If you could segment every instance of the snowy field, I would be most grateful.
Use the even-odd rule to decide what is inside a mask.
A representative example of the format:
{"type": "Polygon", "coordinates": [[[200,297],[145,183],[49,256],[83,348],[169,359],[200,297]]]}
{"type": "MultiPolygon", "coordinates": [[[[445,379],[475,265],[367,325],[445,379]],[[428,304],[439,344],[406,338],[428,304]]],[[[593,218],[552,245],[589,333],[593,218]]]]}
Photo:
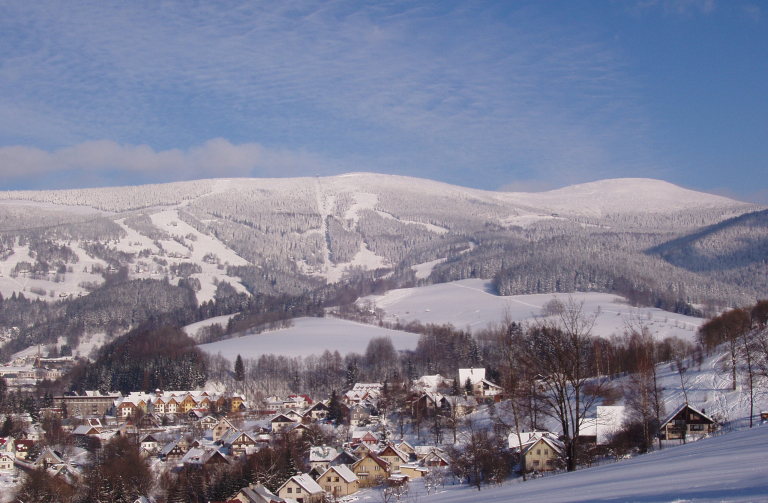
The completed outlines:
{"type": "MultiPolygon", "coordinates": [[[[381,296],[368,296],[357,302],[371,301],[386,312],[386,320],[407,322],[415,320],[437,324],[450,323],[459,328],[469,327],[474,332],[484,328],[491,322],[501,322],[504,310],[508,308],[513,319],[519,321],[532,320],[539,315],[543,306],[555,297],[567,302],[568,294],[551,294],[508,296],[497,296],[490,281],[477,279],[468,279],[454,282],[431,285],[424,287],[393,290],[381,296]]],[[[623,331],[625,320],[632,316],[640,315],[658,339],[675,335],[683,339],[693,340],[697,328],[704,320],[672,313],[653,308],[632,308],[615,295],[600,293],[576,293],[572,296],[578,301],[584,300],[584,312],[588,315],[599,311],[593,334],[606,337],[623,331]]]]}
{"type": "Polygon", "coordinates": [[[198,322],[183,327],[183,330],[191,337],[195,338],[198,332],[201,328],[215,324],[219,324],[226,329],[229,319],[237,315],[238,313],[233,314],[220,316],[211,318],[198,322]]]}
{"type": "MultiPolygon", "coordinates": [[[[480,492],[466,486],[447,486],[427,496],[421,483],[415,482],[411,485],[420,503],[524,502],[628,502],[649,503],[768,502],[768,478],[766,474],[768,427],[764,425],[750,430],[743,430],[619,462],[565,474],[496,487],[487,486],[480,492]]],[[[375,501],[376,497],[372,495],[365,500],[375,501]]]]}
{"type": "Polygon", "coordinates": [[[375,337],[390,336],[396,350],[415,349],[419,335],[391,330],[344,320],[329,318],[299,318],[293,320],[294,326],[285,329],[216,342],[198,346],[203,350],[212,354],[222,353],[225,358],[234,361],[239,353],[244,358],[257,358],[263,354],[273,354],[293,357],[298,356],[320,355],[327,349],[332,352],[338,350],[343,356],[350,352],[364,353],[369,340],[375,337]]]}

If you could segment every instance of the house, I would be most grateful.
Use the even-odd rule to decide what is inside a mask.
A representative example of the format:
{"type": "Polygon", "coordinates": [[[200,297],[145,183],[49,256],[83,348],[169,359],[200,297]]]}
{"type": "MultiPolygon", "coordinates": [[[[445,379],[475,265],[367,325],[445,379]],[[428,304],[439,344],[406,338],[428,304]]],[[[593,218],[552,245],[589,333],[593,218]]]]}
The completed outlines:
{"type": "Polygon", "coordinates": [[[380,458],[374,452],[368,452],[365,456],[353,465],[351,469],[358,478],[360,487],[367,487],[380,484],[390,477],[390,464],[386,461],[380,458]]]}
{"type": "Polygon", "coordinates": [[[137,424],[139,428],[144,429],[160,429],[162,426],[162,421],[156,414],[152,413],[148,413],[141,417],[137,424]]]}
{"type": "Polygon", "coordinates": [[[390,465],[390,472],[398,472],[401,465],[406,464],[410,461],[410,456],[398,449],[392,444],[388,444],[378,453],[378,457],[387,461],[390,465]]]}
{"type": "Polygon", "coordinates": [[[271,427],[273,433],[279,433],[285,428],[289,425],[296,423],[291,419],[284,414],[279,414],[270,420],[271,427]]]}
{"type": "Polygon", "coordinates": [[[290,419],[295,422],[302,422],[304,418],[303,414],[300,412],[294,409],[289,409],[288,411],[283,414],[284,415],[290,419]]]}
{"type": "Polygon", "coordinates": [[[328,405],[324,402],[317,402],[304,412],[303,416],[305,420],[314,421],[325,419],[328,415],[329,409],[328,405]]]}
{"type": "Polygon", "coordinates": [[[160,458],[165,461],[174,461],[182,459],[187,452],[189,446],[182,436],[181,438],[174,441],[170,442],[163,447],[159,454],[160,458]]]}
{"type": "Polygon", "coordinates": [[[500,396],[503,390],[501,387],[490,381],[485,378],[485,368],[470,368],[468,369],[459,369],[459,382],[462,387],[466,386],[467,381],[471,382],[472,392],[476,399],[480,400],[486,397],[500,396]]]}
{"type": "Polygon", "coordinates": [[[12,454],[7,452],[3,452],[0,456],[0,471],[10,471],[14,469],[15,456],[12,454]]]}
{"type": "Polygon", "coordinates": [[[313,403],[310,397],[306,395],[289,395],[283,403],[283,408],[292,409],[304,409],[308,407],[313,403]]]}
{"type": "Polygon", "coordinates": [[[220,440],[231,428],[232,430],[237,429],[225,418],[223,418],[212,427],[213,437],[214,442],[220,440]]]}
{"type": "Polygon", "coordinates": [[[252,484],[238,492],[231,501],[238,501],[242,503],[284,503],[285,500],[274,494],[259,483],[255,485],[252,484]]]}
{"type": "Polygon", "coordinates": [[[450,465],[448,458],[445,453],[441,450],[435,448],[428,453],[419,460],[421,464],[426,467],[445,467],[450,465]]]}
{"type": "Polygon", "coordinates": [[[294,500],[298,503],[320,503],[323,499],[323,489],[307,474],[300,474],[292,477],[285,482],[278,490],[278,496],[282,498],[290,498],[294,500]]]}
{"type": "Polygon", "coordinates": [[[410,479],[413,479],[422,477],[428,473],[429,469],[425,467],[421,466],[417,463],[408,463],[400,466],[400,473],[406,476],[410,479]]]}
{"type": "Polygon", "coordinates": [[[335,448],[324,446],[313,446],[310,448],[309,459],[311,467],[321,469],[321,473],[329,468],[334,459],[339,455],[338,451],[335,448]]]}
{"type": "Polygon", "coordinates": [[[237,455],[245,453],[250,454],[254,452],[258,443],[256,439],[247,433],[237,430],[231,429],[220,440],[223,445],[229,448],[230,455],[237,455]]]}
{"type": "Polygon", "coordinates": [[[181,462],[185,468],[205,468],[218,465],[229,465],[230,463],[224,455],[218,450],[210,448],[195,448],[193,447],[182,457],[181,462]]]}
{"type": "Polygon", "coordinates": [[[45,448],[35,461],[34,464],[36,466],[41,466],[46,469],[50,466],[64,463],[63,459],[59,453],[50,448],[45,448]]]}
{"type": "Polygon", "coordinates": [[[353,426],[357,426],[364,423],[370,419],[371,413],[371,409],[362,405],[358,404],[351,407],[349,413],[349,424],[353,426]]]}
{"type": "Polygon", "coordinates": [[[712,432],[716,425],[715,421],[703,412],[687,404],[683,404],[676,410],[662,423],[660,428],[662,439],[668,440],[673,439],[683,439],[683,435],[696,435],[701,436],[706,435],[712,432]]]}
{"type": "Polygon", "coordinates": [[[339,453],[333,460],[331,463],[331,466],[335,466],[342,465],[351,466],[360,459],[348,451],[344,450],[339,453]]]}
{"type": "Polygon", "coordinates": [[[370,431],[352,431],[352,444],[355,445],[361,444],[365,444],[370,447],[379,443],[379,439],[377,435],[370,431]]]}
{"type": "Polygon", "coordinates": [[[400,451],[405,453],[409,455],[409,457],[415,458],[416,451],[414,447],[406,441],[404,440],[397,444],[396,445],[396,446],[400,451]]]}
{"type": "Polygon", "coordinates": [[[208,415],[199,420],[198,423],[202,430],[212,430],[216,425],[220,421],[216,417],[208,415]]]}
{"type": "Polygon", "coordinates": [[[77,436],[93,436],[101,434],[101,429],[94,426],[88,424],[84,424],[77,427],[72,433],[72,435],[77,436]]]}
{"type": "Polygon", "coordinates": [[[359,487],[359,480],[352,470],[344,465],[329,467],[317,480],[318,484],[322,486],[326,493],[330,494],[335,498],[345,497],[358,491],[359,487]]]}
{"type": "Polygon", "coordinates": [[[512,452],[515,453],[524,460],[526,471],[550,471],[559,468],[560,463],[564,450],[564,445],[558,440],[554,438],[549,434],[541,433],[543,434],[535,434],[529,437],[528,441],[522,444],[522,449],[519,445],[512,448],[512,452]]]}
{"type": "Polygon", "coordinates": [[[140,446],[141,450],[151,454],[157,452],[160,446],[160,443],[156,437],[150,433],[143,436],[140,441],[140,446]]]}

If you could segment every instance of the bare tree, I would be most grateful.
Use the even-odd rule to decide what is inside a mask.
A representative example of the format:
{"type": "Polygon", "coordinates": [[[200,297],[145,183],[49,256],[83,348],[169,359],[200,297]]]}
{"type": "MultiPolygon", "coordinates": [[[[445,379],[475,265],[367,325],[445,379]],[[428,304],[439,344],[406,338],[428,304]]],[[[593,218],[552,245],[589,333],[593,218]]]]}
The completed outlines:
{"type": "Polygon", "coordinates": [[[559,422],[562,429],[566,450],[567,469],[574,472],[577,467],[578,440],[580,428],[587,412],[596,402],[609,385],[608,380],[596,375],[596,370],[590,365],[592,342],[591,332],[595,322],[596,315],[586,315],[583,310],[584,302],[577,302],[570,296],[559,315],[539,320],[529,328],[521,354],[523,363],[532,371],[539,376],[539,391],[543,399],[550,406],[548,413],[559,422]]]}
{"type": "Polygon", "coordinates": [[[648,327],[638,318],[634,320],[630,320],[626,323],[624,335],[627,346],[631,348],[636,356],[635,370],[629,377],[625,390],[625,404],[631,417],[642,424],[645,449],[652,447],[651,425],[654,424],[660,450],[662,446],[659,428],[661,423],[661,417],[664,413],[663,388],[659,386],[656,373],[657,357],[656,345],[648,327]]]}

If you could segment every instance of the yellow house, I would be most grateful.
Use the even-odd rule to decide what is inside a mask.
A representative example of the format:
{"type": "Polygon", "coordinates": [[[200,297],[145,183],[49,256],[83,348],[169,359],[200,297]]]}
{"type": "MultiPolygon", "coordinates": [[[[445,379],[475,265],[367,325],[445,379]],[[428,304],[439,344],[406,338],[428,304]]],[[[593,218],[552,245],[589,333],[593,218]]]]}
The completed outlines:
{"type": "Polygon", "coordinates": [[[388,462],[390,466],[390,472],[395,472],[399,471],[401,465],[408,463],[409,459],[409,456],[402,452],[391,444],[389,444],[377,454],[380,458],[388,462]]]}
{"type": "Polygon", "coordinates": [[[360,487],[368,487],[380,484],[389,478],[390,468],[388,462],[380,458],[372,452],[368,452],[364,457],[352,466],[353,473],[358,477],[360,487]]]}
{"type": "Polygon", "coordinates": [[[557,468],[563,452],[561,445],[555,440],[544,436],[542,437],[534,437],[530,442],[523,444],[522,453],[527,471],[551,471],[557,468]]]}
{"type": "Polygon", "coordinates": [[[339,465],[328,468],[317,480],[318,484],[323,488],[326,493],[331,495],[335,498],[340,498],[357,492],[359,488],[359,480],[353,471],[344,465],[339,465]]]}
{"type": "Polygon", "coordinates": [[[280,498],[290,498],[296,501],[296,503],[320,503],[323,499],[323,490],[312,477],[307,474],[294,475],[289,479],[278,489],[277,493],[280,498]]]}

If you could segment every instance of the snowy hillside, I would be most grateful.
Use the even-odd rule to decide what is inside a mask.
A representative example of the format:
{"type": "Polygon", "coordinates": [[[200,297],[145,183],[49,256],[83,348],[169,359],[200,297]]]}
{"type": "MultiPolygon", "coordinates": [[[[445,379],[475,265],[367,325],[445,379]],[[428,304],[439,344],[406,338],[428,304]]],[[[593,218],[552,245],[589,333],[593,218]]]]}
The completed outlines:
{"type": "Polygon", "coordinates": [[[326,349],[332,352],[337,350],[343,355],[353,351],[364,355],[369,340],[375,337],[389,336],[396,350],[414,349],[418,340],[418,335],[405,332],[384,329],[376,326],[366,325],[344,320],[328,318],[300,318],[293,321],[293,326],[289,328],[231,339],[209,344],[199,345],[200,349],[212,354],[220,353],[232,362],[239,353],[244,358],[257,358],[263,354],[272,354],[292,357],[297,356],[321,355],[326,349]]]}
{"type": "Polygon", "coordinates": [[[541,193],[508,193],[503,196],[505,200],[535,208],[544,209],[563,214],[576,214],[598,217],[613,213],[669,213],[692,209],[732,207],[739,204],[731,199],[686,189],[660,180],[637,178],[611,179],[576,185],[541,193]]]}
{"type": "MultiPolygon", "coordinates": [[[[219,179],[146,186],[54,191],[0,192],[0,291],[5,297],[18,290],[33,298],[84,294],[99,282],[103,271],[126,266],[131,278],[182,278],[195,288],[198,303],[212,299],[217,280],[229,281],[240,291],[296,294],[375,269],[413,272],[413,280],[427,283],[472,277],[493,278],[513,258],[541,265],[537,250],[509,255],[527,242],[562,257],[568,254],[570,262],[563,262],[567,292],[585,287],[571,285],[573,278],[585,274],[576,267],[595,268],[594,262],[625,277],[641,275],[644,287],[663,292],[684,290],[694,303],[710,298],[741,303],[762,286],[737,278],[719,282],[645,254],[646,250],[729,217],[753,210],[752,206],[726,198],[687,190],[662,181],[642,179],[607,180],[541,193],[505,193],[484,191],[408,177],[361,172],[331,177],[267,179],[219,179]],[[40,248],[69,247],[80,259],[60,259],[56,254],[39,256],[40,248]],[[581,242],[574,246],[572,240],[584,240],[596,248],[588,251],[581,242]]],[[[520,292],[557,291],[558,278],[538,288],[512,277],[520,292]]],[[[600,278],[599,284],[586,288],[604,292],[613,278],[600,278]]]]}
{"type": "Polygon", "coordinates": [[[508,502],[512,501],[562,503],[593,502],[697,503],[712,502],[759,502],[768,500],[768,480],[765,476],[766,453],[765,446],[768,442],[768,426],[762,426],[749,430],[743,430],[619,462],[565,474],[497,487],[486,487],[480,492],[467,486],[449,486],[427,496],[418,483],[411,486],[419,491],[419,502],[430,503],[508,502]]]}
{"type": "MultiPolygon", "coordinates": [[[[483,329],[490,323],[499,323],[507,309],[513,320],[520,321],[532,320],[541,314],[541,308],[555,297],[567,301],[567,295],[559,294],[496,296],[491,282],[477,279],[470,279],[415,288],[393,290],[381,296],[368,296],[357,301],[361,305],[369,301],[385,311],[385,320],[406,322],[418,320],[424,323],[444,324],[449,322],[458,328],[470,327],[473,332],[483,329]]],[[[597,336],[608,337],[613,334],[620,334],[628,317],[640,315],[647,322],[654,336],[660,340],[670,336],[675,336],[692,341],[698,327],[704,320],[651,308],[637,309],[630,306],[622,299],[615,295],[599,293],[576,293],[572,295],[577,302],[584,301],[584,314],[598,313],[593,333],[597,336]]]]}

